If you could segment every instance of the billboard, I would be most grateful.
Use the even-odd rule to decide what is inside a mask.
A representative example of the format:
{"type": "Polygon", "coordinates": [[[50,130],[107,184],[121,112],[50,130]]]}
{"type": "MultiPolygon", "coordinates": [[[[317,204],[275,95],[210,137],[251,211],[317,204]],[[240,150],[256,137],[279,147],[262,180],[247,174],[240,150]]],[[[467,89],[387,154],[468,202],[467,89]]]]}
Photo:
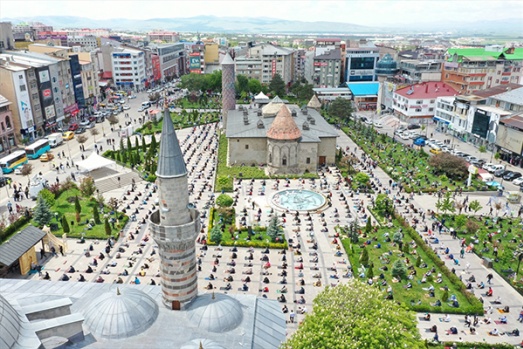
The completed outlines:
{"type": "Polygon", "coordinates": [[[15,85],[15,93],[17,98],[19,115],[20,115],[21,129],[27,129],[34,126],[33,116],[27,84],[24,73],[14,72],[13,75],[13,81],[15,85]]]}
{"type": "Polygon", "coordinates": [[[39,79],[40,83],[42,83],[49,82],[50,80],[49,75],[49,71],[47,70],[41,70],[39,73],[39,79]]]}
{"type": "Polygon", "coordinates": [[[193,54],[195,53],[191,54],[190,53],[189,62],[189,68],[191,73],[194,73],[196,69],[199,72],[201,72],[200,66],[201,67],[200,55],[199,53],[193,54]]]}
{"type": "Polygon", "coordinates": [[[497,134],[496,143],[499,147],[504,148],[513,152],[517,154],[521,154],[523,146],[523,141],[522,132],[515,129],[510,128],[504,125],[500,124],[497,134]]]}

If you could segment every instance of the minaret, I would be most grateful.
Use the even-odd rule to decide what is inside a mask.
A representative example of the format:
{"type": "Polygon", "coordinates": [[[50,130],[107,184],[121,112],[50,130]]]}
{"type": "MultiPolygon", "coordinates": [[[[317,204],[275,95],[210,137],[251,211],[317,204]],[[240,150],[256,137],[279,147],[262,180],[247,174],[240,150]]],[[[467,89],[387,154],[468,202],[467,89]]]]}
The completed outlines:
{"type": "Polygon", "coordinates": [[[161,262],[160,267],[161,284],[164,304],[169,308],[177,310],[182,308],[198,294],[197,283],[197,273],[195,247],[195,240],[201,228],[199,212],[189,205],[187,173],[182,151],[177,138],[168,107],[165,105],[157,170],[156,174],[159,194],[159,209],[150,216],[150,228],[153,238],[158,245],[161,262]]]}
{"type": "Polygon", "coordinates": [[[223,128],[226,129],[227,125],[227,121],[228,111],[235,109],[236,94],[235,87],[235,64],[229,53],[227,53],[221,63],[222,71],[222,106],[223,124],[223,128]]]}

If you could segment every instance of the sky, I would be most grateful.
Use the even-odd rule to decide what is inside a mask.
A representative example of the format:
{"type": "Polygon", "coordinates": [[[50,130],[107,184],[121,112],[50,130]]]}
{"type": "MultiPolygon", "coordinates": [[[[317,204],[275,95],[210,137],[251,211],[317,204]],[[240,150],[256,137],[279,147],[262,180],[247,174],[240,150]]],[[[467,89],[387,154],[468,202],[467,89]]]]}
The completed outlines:
{"type": "Polygon", "coordinates": [[[68,0],[48,1],[0,0],[0,18],[24,18],[36,16],[77,16],[95,19],[127,18],[132,19],[191,17],[203,15],[242,17],[265,17],[280,18],[292,20],[342,22],[370,26],[386,26],[403,25],[407,23],[426,23],[495,20],[511,18],[523,18],[523,0],[480,0],[472,1],[450,0],[348,0],[344,1],[316,0],[290,0],[270,1],[256,0],[212,1],[184,0],[180,1],[164,0],[137,1],[131,0],[68,0]]]}

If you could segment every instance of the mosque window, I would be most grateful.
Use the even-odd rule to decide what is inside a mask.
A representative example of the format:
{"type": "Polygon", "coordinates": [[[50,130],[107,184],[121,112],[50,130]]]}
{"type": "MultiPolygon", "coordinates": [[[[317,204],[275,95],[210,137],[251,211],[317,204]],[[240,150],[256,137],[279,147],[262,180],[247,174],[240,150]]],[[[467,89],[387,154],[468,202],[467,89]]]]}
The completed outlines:
{"type": "Polygon", "coordinates": [[[272,163],[272,155],[273,154],[269,153],[269,163],[272,163]]]}
{"type": "Polygon", "coordinates": [[[310,164],[310,158],[308,158],[310,157],[306,158],[306,164],[310,164]]]}
{"type": "Polygon", "coordinates": [[[249,149],[249,145],[247,143],[245,146],[245,149],[249,149]]]}
{"type": "Polygon", "coordinates": [[[284,155],[282,159],[282,166],[287,166],[287,157],[284,155]]]}

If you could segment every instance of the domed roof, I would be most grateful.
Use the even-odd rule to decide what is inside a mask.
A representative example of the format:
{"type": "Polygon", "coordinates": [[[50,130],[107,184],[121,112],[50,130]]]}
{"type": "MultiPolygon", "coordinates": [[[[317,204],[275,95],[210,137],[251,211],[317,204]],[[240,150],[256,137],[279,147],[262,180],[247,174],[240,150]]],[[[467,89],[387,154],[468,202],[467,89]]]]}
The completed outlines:
{"type": "Polygon", "coordinates": [[[270,101],[267,105],[262,108],[262,115],[265,117],[271,117],[276,116],[284,104],[284,102],[277,96],[270,101]]]}
{"type": "Polygon", "coordinates": [[[279,140],[295,140],[301,138],[301,132],[293,118],[290,111],[288,107],[284,105],[280,110],[276,116],[267,133],[267,137],[272,139],[279,140]]]}
{"type": "Polygon", "coordinates": [[[18,338],[20,334],[21,325],[19,316],[15,309],[9,303],[5,298],[0,295],[0,333],[3,335],[0,335],[0,348],[12,348],[17,342],[18,338]]]}
{"type": "Polygon", "coordinates": [[[321,108],[321,103],[316,95],[313,95],[309,102],[308,101],[307,107],[318,110],[319,109],[321,108]]]}
{"type": "Polygon", "coordinates": [[[197,326],[202,330],[217,333],[227,332],[232,330],[239,326],[243,319],[243,311],[240,303],[235,299],[223,294],[214,294],[209,294],[201,295],[195,298],[188,308],[187,316],[189,321],[197,326]]]}
{"type": "Polygon", "coordinates": [[[376,74],[379,75],[394,75],[396,74],[398,70],[397,66],[397,62],[393,59],[391,55],[387,53],[376,64],[376,74]]]}
{"type": "Polygon", "coordinates": [[[150,297],[144,293],[138,290],[130,288],[125,288],[121,292],[114,290],[103,294],[90,303],[83,313],[85,318],[84,323],[93,334],[105,338],[116,339],[125,338],[136,335],[144,331],[152,325],[156,319],[159,311],[157,303],[150,297]]]}
{"type": "Polygon", "coordinates": [[[195,339],[182,345],[181,349],[201,349],[199,348],[208,349],[226,349],[214,341],[207,339],[195,339]]]}

